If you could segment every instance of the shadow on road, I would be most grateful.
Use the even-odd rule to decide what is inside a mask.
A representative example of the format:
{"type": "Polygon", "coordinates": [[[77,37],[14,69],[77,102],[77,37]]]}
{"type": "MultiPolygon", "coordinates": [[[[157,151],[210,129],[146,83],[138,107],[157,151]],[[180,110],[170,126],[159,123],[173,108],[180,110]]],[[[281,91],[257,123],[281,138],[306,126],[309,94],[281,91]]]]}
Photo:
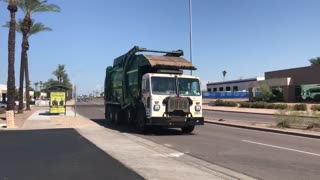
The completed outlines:
{"type": "MultiPolygon", "coordinates": [[[[163,136],[182,135],[196,135],[192,133],[187,134],[181,133],[183,132],[179,129],[175,129],[171,128],[170,129],[166,128],[154,127],[150,127],[147,132],[142,135],[149,136],[163,136]]],[[[122,133],[138,134],[141,135],[135,128],[134,126],[130,126],[125,124],[115,125],[109,125],[107,124],[105,119],[90,119],[94,122],[100,125],[110,129],[118,131],[122,133]]]]}

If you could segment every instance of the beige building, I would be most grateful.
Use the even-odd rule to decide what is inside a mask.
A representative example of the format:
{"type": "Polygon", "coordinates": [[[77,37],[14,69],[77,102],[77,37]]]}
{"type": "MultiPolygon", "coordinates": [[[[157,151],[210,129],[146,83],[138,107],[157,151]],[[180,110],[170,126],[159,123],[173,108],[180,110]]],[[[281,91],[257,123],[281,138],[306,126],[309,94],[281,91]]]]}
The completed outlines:
{"type": "Polygon", "coordinates": [[[7,90],[7,86],[8,85],[0,84],[0,102],[7,100],[6,99],[7,90]]]}
{"type": "MultiPolygon", "coordinates": [[[[273,88],[277,88],[282,90],[283,96],[283,100],[287,102],[295,102],[307,100],[315,101],[320,102],[320,65],[311,66],[296,68],[266,72],[265,73],[265,81],[273,88]]],[[[256,83],[252,83],[250,86],[252,91],[256,87],[260,85],[256,83]]]]}

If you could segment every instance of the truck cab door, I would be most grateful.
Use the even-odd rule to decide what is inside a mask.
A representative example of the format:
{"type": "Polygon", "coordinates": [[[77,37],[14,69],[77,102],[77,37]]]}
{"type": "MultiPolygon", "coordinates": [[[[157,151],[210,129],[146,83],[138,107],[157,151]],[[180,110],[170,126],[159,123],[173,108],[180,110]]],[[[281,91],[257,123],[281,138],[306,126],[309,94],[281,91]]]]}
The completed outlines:
{"type": "Polygon", "coordinates": [[[142,101],[144,105],[146,112],[146,116],[149,117],[150,117],[150,105],[151,107],[150,103],[151,101],[150,86],[150,82],[149,77],[144,77],[142,81],[142,101]]]}

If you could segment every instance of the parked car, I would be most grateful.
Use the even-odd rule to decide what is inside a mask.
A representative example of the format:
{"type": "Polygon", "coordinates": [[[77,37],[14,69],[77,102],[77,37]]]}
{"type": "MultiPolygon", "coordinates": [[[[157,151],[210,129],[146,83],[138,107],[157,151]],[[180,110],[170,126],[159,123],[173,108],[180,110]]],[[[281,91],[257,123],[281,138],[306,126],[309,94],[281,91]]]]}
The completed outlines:
{"type": "Polygon", "coordinates": [[[0,102],[0,108],[7,108],[7,104],[3,102],[0,102]]]}

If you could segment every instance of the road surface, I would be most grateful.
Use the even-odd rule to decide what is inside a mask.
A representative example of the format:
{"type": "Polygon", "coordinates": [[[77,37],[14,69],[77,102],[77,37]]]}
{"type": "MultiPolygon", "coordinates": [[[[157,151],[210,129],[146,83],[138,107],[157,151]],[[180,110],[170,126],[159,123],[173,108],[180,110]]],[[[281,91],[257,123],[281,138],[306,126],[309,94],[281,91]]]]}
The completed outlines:
{"type": "MultiPolygon", "coordinates": [[[[177,129],[161,130],[154,130],[151,134],[143,135],[137,134],[134,129],[126,126],[121,126],[105,127],[116,129],[120,131],[136,134],[138,136],[199,158],[206,161],[256,178],[263,179],[320,179],[320,140],[295,136],[277,134],[252,130],[229,127],[218,125],[205,124],[207,125],[197,127],[193,134],[189,135],[181,134],[181,131],[177,129]]],[[[104,106],[99,102],[93,101],[77,107],[79,113],[91,119],[99,124],[104,125],[104,106]]],[[[231,117],[236,120],[274,121],[273,116],[257,115],[238,113],[239,114],[229,113],[218,113],[220,118],[227,119],[231,117]]],[[[217,118],[215,113],[208,112],[204,114],[206,119],[217,118]]]]}

